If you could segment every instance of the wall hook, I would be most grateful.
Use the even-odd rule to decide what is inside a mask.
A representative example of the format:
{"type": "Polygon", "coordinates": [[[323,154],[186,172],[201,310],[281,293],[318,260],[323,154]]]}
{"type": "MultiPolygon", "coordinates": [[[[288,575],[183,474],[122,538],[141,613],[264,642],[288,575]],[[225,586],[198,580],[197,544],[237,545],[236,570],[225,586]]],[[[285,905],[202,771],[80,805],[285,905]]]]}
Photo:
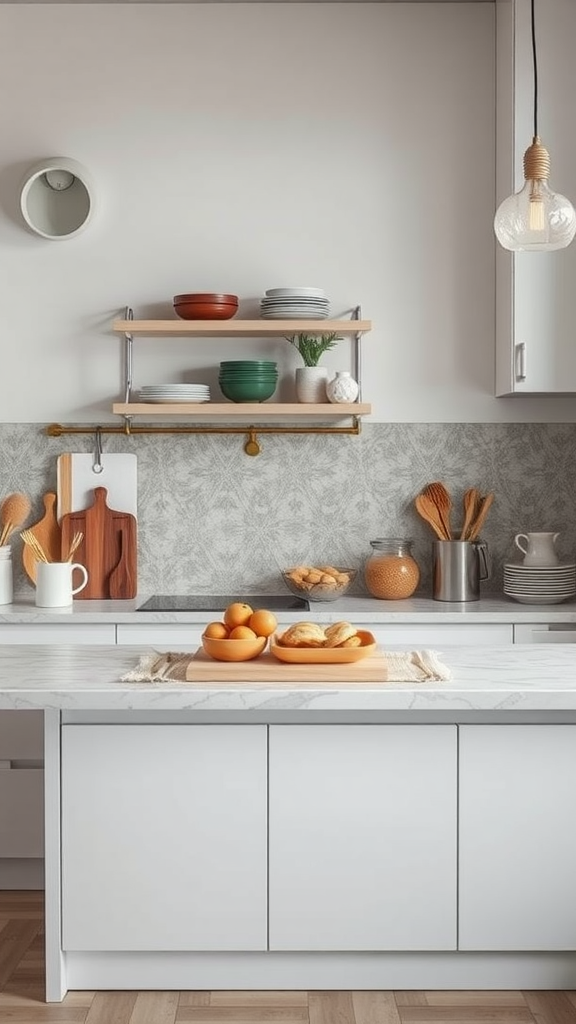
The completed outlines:
{"type": "Polygon", "coordinates": [[[94,458],[92,470],[95,474],[101,474],[104,468],[102,462],[102,446],[101,427],[97,425],[95,432],[95,443],[94,458]]]}

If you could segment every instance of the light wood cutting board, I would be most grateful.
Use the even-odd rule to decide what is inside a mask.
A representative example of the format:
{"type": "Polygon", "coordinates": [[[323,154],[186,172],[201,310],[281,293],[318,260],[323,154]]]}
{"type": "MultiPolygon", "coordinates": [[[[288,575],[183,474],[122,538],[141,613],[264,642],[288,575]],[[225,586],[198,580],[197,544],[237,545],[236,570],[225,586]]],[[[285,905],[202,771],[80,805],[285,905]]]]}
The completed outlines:
{"type": "Polygon", "coordinates": [[[200,648],[188,664],[185,678],[190,682],[250,683],[305,684],[330,683],[334,685],[341,683],[385,683],[387,678],[387,667],[383,654],[377,651],[364,659],[350,664],[315,664],[311,665],[283,663],[267,652],[252,661],[231,663],[214,661],[200,648]]]}
{"type": "Polygon", "coordinates": [[[103,487],[108,491],[108,503],[111,508],[137,516],[137,458],[136,454],[114,453],[103,453],[101,457],[102,472],[98,474],[94,472],[94,455],[90,453],[64,453],[57,458],[57,517],[60,522],[63,515],[88,508],[92,504],[94,488],[103,487]]]}
{"type": "MultiPolygon", "coordinates": [[[[28,528],[35,536],[49,561],[59,561],[61,557],[61,530],[56,517],[56,493],[48,492],[43,497],[45,512],[43,517],[36,523],[28,528]]],[[[22,557],[23,567],[31,582],[35,583],[36,579],[38,559],[29,545],[24,544],[22,550],[22,557]]]]}

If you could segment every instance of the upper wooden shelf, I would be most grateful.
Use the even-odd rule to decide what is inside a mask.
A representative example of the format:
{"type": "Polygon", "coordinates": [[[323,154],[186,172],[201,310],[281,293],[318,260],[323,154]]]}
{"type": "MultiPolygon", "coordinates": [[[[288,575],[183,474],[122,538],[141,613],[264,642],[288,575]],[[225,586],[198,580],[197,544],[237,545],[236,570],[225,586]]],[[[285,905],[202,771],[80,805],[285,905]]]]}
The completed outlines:
{"type": "Polygon", "coordinates": [[[267,319],[245,320],[172,320],[114,320],[113,325],[114,332],[123,334],[199,336],[283,336],[288,334],[309,333],[324,333],[355,334],[369,332],[372,328],[371,320],[301,320],[277,320],[267,319]]]}

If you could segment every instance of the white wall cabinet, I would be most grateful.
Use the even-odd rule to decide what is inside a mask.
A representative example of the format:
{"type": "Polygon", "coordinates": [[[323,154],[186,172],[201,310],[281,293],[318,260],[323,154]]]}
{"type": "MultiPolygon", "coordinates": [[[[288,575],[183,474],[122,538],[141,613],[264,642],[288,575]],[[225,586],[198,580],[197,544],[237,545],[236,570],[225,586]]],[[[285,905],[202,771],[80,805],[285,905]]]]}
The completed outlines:
{"type": "Polygon", "coordinates": [[[459,839],[459,948],[463,950],[576,950],[576,726],[569,725],[460,726],[459,839]]]}
{"type": "Polygon", "coordinates": [[[73,950],[265,950],[267,942],[266,899],[267,873],[267,732],[265,726],[198,726],[194,725],[108,726],[70,725],[62,728],[62,898],[63,948],[73,950]]]}
{"type": "MultiPolygon", "coordinates": [[[[509,253],[496,244],[496,395],[576,393],[576,347],[574,343],[574,322],[576,318],[576,298],[572,282],[576,276],[576,242],[567,249],[549,253],[509,253]]],[[[531,143],[533,132],[533,82],[530,25],[530,5],[528,0],[496,0],[497,43],[497,203],[523,185],[523,153],[531,143]]],[[[536,13],[539,83],[539,134],[551,157],[550,188],[567,195],[576,204],[576,135],[566,129],[565,119],[556,115],[576,89],[576,68],[573,58],[573,41],[576,31],[576,9],[570,0],[552,0],[539,5],[536,13]]]]}
{"type": "Polygon", "coordinates": [[[270,726],[270,829],[269,880],[270,950],[452,950],[456,949],[456,726],[319,725],[319,726],[270,726]]]}

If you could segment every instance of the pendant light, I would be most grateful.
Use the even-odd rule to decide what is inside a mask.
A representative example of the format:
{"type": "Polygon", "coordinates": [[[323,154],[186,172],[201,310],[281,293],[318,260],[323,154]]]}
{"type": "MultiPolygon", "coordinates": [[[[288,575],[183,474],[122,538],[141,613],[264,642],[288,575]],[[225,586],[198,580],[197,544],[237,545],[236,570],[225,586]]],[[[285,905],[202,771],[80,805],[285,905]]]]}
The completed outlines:
{"type": "Polygon", "coordinates": [[[533,141],[524,154],[524,172],[525,182],[522,190],[506,198],[498,208],[494,221],[494,230],[499,243],[506,249],[512,251],[550,251],[568,247],[576,233],[576,213],[570,201],[558,193],[553,192],[548,185],[550,158],[538,135],[538,83],[534,8],[535,0],[531,0],[531,31],[533,66],[534,99],[533,108],[533,141]]]}

